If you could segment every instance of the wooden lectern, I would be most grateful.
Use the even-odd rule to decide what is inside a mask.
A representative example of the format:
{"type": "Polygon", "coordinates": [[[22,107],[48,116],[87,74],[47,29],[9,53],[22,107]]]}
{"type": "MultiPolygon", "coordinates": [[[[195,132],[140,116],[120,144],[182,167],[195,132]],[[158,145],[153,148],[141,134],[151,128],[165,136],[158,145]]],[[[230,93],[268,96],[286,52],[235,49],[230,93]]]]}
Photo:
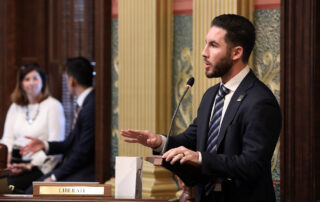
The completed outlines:
{"type": "Polygon", "coordinates": [[[11,193],[11,190],[9,190],[7,178],[10,174],[11,172],[9,169],[5,169],[7,168],[7,162],[8,150],[6,145],[0,143],[0,194],[6,194],[11,193]]]}
{"type": "Polygon", "coordinates": [[[6,168],[7,166],[8,150],[6,145],[0,143],[0,170],[2,170],[6,168]]]}
{"type": "Polygon", "coordinates": [[[181,183],[180,185],[183,190],[183,193],[179,201],[182,202],[191,202],[195,201],[195,193],[193,185],[194,187],[196,181],[199,180],[199,176],[194,173],[199,173],[199,168],[193,166],[189,164],[186,164],[182,165],[178,163],[176,163],[172,165],[164,160],[162,159],[161,155],[151,155],[153,156],[149,156],[145,157],[145,160],[151,163],[156,166],[161,166],[169,170],[178,176],[181,180],[185,186],[181,186],[181,183]]]}

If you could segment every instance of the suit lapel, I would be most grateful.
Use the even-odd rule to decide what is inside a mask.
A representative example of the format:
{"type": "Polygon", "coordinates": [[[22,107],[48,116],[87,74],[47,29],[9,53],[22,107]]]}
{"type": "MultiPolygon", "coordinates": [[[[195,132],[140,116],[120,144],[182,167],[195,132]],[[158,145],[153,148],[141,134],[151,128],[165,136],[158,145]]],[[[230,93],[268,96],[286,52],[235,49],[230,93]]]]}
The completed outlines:
{"type": "Polygon", "coordinates": [[[83,109],[82,111],[82,109],[87,105],[89,98],[90,100],[92,95],[93,97],[94,90],[92,90],[87,96],[84,101],[79,111],[79,113],[76,121],[75,126],[71,131],[68,137],[68,141],[70,145],[71,143],[75,137],[76,136],[76,132],[74,131],[79,130],[77,126],[79,125],[77,124],[80,119],[81,119],[83,109]]]}
{"type": "Polygon", "coordinates": [[[199,126],[198,128],[202,131],[198,131],[200,135],[198,135],[199,138],[198,147],[200,151],[205,151],[206,149],[206,145],[208,136],[208,132],[209,128],[208,127],[212,109],[214,101],[216,94],[217,93],[219,88],[219,84],[218,84],[214,86],[209,90],[207,95],[204,101],[203,102],[203,108],[198,112],[202,114],[200,117],[198,113],[199,120],[198,121],[199,126]]]}
{"type": "Polygon", "coordinates": [[[243,100],[246,98],[246,91],[252,86],[254,81],[256,78],[252,71],[250,69],[250,71],[240,84],[239,86],[234,93],[231,99],[221,124],[218,140],[217,145],[218,149],[225,135],[227,127],[231,124],[243,100]]]}

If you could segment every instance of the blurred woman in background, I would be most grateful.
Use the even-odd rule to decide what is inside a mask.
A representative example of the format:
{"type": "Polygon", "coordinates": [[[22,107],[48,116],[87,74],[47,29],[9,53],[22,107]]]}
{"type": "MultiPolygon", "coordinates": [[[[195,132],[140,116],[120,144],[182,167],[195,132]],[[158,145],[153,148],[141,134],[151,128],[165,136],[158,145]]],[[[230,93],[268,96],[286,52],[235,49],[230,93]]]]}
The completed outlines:
{"type": "Polygon", "coordinates": [[[5,122],[3,138],[2,138],[1,142],[7,145],[8,149],[8,168],[12,171],[12,175],[8,179],[8,184],[15,186],[16,193],[23,193],[26,188],[31,185],[33,181],[52,170],[60,161],[60,156],[47,156],[44,151],[39,151],[31,157],[27,156],[20,156],[19,152],[19,148],[27,144],[30,141],[25,136],[36,137],[44,141],[60,141],[64,139],[65,133],[65,118],[63,108],[60,102],[49,95],[47,80],[47,76],[37,64],[23,65],[19,70],[15,89],[11,95],[12,103],[8,111],[5,122]]]}

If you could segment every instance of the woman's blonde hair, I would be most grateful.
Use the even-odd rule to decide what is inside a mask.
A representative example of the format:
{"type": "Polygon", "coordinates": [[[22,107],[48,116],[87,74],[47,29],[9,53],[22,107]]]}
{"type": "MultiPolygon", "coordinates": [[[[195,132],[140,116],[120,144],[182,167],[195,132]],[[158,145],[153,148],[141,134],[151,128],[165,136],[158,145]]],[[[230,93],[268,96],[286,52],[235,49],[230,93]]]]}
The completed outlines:
{"type": "Polygon", "coordinates": [[[28,64],[20,67],[19,71],[17,75],[17,79],[15,88],[11,95],[11,101],[19,105],[24,106],[28,105],[29,103],[27,96],[22,86],[22,82],[27,74],[33,71],[34,71],[38,72],[42,81],[42,88],[41,90],[39,102],[40,102],[46,99],[49,95],[49,91],[47,81],[47,76],[43,70],[42,70],[38,64],[28,64]]]}

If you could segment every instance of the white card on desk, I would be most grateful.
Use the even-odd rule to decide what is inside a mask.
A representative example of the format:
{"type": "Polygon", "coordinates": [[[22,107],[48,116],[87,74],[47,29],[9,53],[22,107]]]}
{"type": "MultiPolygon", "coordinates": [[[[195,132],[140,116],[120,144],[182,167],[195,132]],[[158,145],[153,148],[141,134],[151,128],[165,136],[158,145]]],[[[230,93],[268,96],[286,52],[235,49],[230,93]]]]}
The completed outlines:
{"type": "Polygon", "coordinates": [[[141,198],[142,194],[142,168],[143,158],[141,157],[132,157],[118,156],[117,158],[116,156],[115,175],[115,198],[126,198],[128,199],[141,198]]]}

